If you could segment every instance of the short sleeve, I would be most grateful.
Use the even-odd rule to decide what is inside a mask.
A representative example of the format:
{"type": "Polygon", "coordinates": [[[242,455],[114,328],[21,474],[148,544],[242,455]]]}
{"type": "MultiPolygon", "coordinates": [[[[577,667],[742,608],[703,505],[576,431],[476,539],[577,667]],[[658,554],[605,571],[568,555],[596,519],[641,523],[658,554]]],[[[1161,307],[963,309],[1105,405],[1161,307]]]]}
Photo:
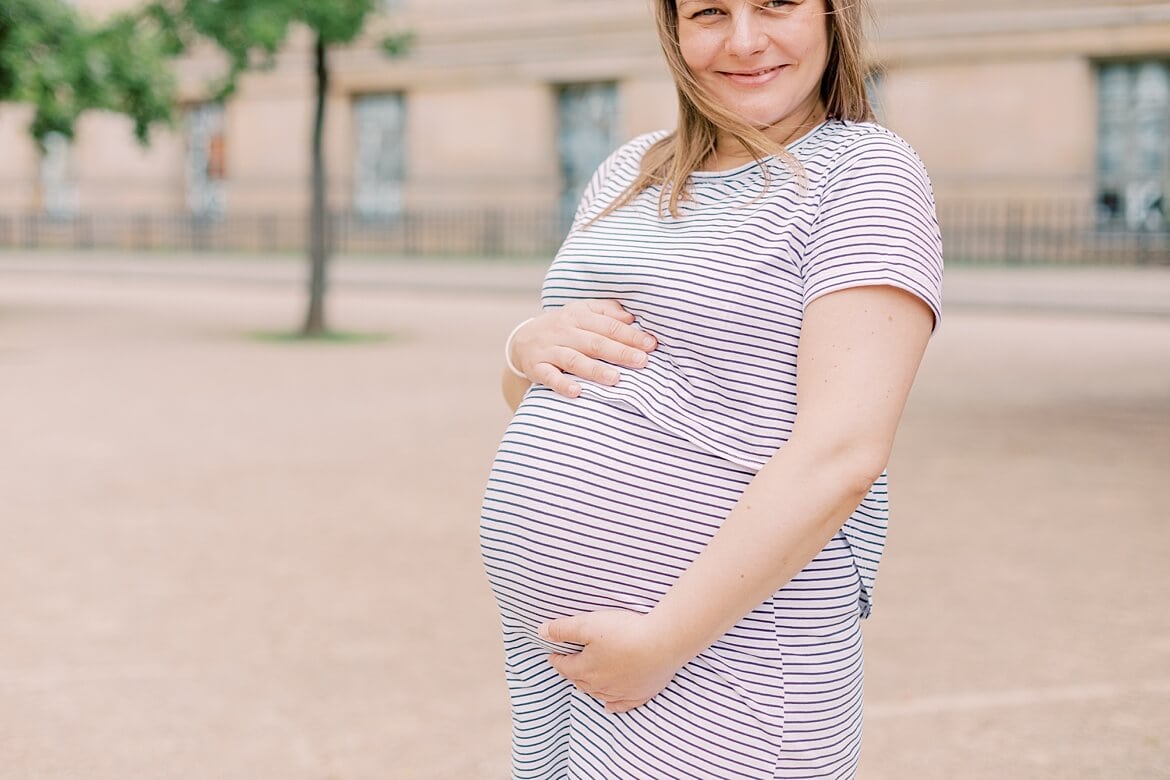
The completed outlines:
{"type": "Polygon", "coordinates": [[[570,232],[574,232],[580,229],[594,216],[592,207],[597,202],[599,194],[603,188],[609,172],[622,150],[618,149],[607,157],[594,172],[580,199],[571,225],[570,232]]]}
{"type": "Polygon", "coordinates": [[[596,169],[580,199],[570,230],[574,232],[582,228],[601,213],[629,187],[638,173],[641,158],[651,145],[667,135],[664,130],[639,136],[617,149],[596,169]]]}
{"type": "Polygon", "coordinates": [[[931,185],[923,164],[911,147],[891,132],[882,130],[867,134],[852,142],[822,180],[816,220],[802,258],[803,306],[828,293],[852,287],[888,284],[912,293],[930,306],[937,326],[941,316],[942,248],[931,185]]]}

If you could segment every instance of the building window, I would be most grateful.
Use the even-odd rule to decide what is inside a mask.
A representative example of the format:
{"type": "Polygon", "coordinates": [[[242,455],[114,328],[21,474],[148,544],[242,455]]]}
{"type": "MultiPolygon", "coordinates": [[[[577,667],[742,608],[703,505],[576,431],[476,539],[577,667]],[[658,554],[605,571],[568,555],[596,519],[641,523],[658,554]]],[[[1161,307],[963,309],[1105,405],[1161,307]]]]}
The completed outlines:
{"type": "Polygon", "coordinates": [[[50,217],[56,219],[68,219],[76,215],[78,208],[78,193],[72,147],[69,139],[61,133],[51,133],[44,139],[44,152],[41,158],[39,171],[43,210],[50,217]]]}
{"type": "Polygon", "coordinates": [[[1168,225],[1166,197],[1170,187],[1170,63],[1151,61],[1103,64],[1099,69],[1098,156],[1098,211],[1103,225],[1134,230],[1166,230],[1168,225]]]}
{"type": "Polygon", "coordinates": [[[561,209],[564,216],[571,218],[575,211],[579,200],[597,167],[604,161],[619,143],[617,88],[615,83],[590,83],[560,86],[557,91],[558,119],[558,146],[562,176],[561,209]]]}
{"type": "Polygon", "coordinates": [[[187,146],[187,200],[190,213],[200,217],[214,218],[222,215],[226,210],[227,148],[223,105],[218,103],[204,103],[192,107],[188,110],[186,120],[187,146]]]}
{"type": "Polygon", "coordinates": [[[404,95],[398,93],[359,96],[355,100],[355,120],[357,140],[354,182],[354,212],[359,216],[369,218],[389,217],[400,214],[403,208],[403,187],[406,171],[405,140],[406,136],[404,95]]]}

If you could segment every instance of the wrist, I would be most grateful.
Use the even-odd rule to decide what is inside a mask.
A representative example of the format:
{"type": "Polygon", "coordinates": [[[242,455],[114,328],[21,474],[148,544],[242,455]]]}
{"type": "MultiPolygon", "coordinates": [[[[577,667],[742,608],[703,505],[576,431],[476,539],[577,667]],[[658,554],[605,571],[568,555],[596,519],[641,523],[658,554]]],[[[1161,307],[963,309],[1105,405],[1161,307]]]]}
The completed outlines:
{"type": "Polygon", "coordinates": [[[512,358],[512,350],[516,335],[525,326],[535,318],[531,317],[522,321],[514,327],[507,337],[504,347],[504,354],[505,364],[508,370],[514,375],[522,379],[528,380],[528,376],[516,366],[512,358]]]}
{"type": "Polygon", "coordinates": [[[681,622],[672,620],[661,608],[657,606],[644,616],[648,622],[649,634],[655,639],[656,645],[655,651],[659,658],[670,661],[676,667],[680,668],[704,650],[706,646],[697,646],[693,634],[693,627],[685,620],[681,622]]]}

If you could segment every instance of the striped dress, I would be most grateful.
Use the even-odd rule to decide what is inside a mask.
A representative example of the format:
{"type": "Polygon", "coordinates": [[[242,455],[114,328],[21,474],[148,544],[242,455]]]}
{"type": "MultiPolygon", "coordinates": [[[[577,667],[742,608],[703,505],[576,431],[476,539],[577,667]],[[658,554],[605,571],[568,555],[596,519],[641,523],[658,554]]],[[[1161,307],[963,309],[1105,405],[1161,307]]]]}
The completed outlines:
{"type": "Polygon", "coordinates": [[[803,174],[778,159],[719,172],[698,172],[678,218],[658,215],[656,187],[594,224],[588,224],[635,179],[643,152],[662,134],[645,135],[620,148],[601,166],[585,194],[574,225],[545,278],[541,303],[547,310],[577,299],[616,298],[659,343],[644,369],[625,370],[614,388],[583,381],[581,397],[567,400],[541,385],[530,388],[503,436],[486,487],[480,529],[483,560],[500,610],[513,715],[513,777],[619,780],[853,778],[862,737],[862,649],[859,619],[868,615],[888,521],[886,479],[883,474],[834,538],[797,576],[681,669],[665,689],[645,705],[617,716],[555,674],[546,655],[580,649],[541,641],[536,630],[546,620],[599,609],[650,610],[712,537],[754,475],[790,436],[796,413],[796,356],[804,307],[821,295],[860,285],[893,285],[923,298],[938,318],[942,262],[931,188],[920,159],[904,141],[878,125],[828,121],[789,146],[803,174]]]}

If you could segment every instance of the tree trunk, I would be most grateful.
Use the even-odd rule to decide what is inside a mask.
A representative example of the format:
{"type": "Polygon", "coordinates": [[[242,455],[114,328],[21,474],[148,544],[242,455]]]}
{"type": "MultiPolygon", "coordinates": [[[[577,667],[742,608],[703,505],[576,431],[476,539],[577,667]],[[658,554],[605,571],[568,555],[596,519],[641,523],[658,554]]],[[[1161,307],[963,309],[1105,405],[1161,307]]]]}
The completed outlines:
{"type": "Polygon", "coordinates": [[[323,135],[329,74],[326,59],[326,44],[319,33],[315,45],[316,105],[311,147],[312,168],[310,222],[310,269],[308,310],[302,332],[305,337],[319,336],[326,332],[324,307],[326,288],[326,274],[329,255],[329,241],[326,208],[326,176],[323,152],[323,135]]]}

